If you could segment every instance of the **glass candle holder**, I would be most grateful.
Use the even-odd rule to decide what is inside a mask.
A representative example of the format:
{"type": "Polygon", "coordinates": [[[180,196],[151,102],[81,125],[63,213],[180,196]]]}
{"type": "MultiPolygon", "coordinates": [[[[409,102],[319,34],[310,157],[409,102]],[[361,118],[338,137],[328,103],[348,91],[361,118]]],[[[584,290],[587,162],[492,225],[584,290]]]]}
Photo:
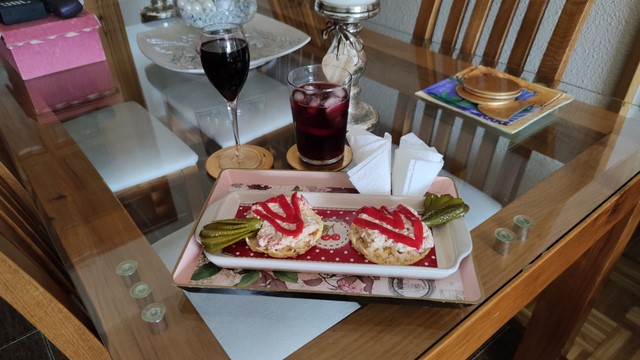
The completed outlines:
{"type": "Polygon", "coordinates": [[[126,287],[130,288],[134,284],[140,281],[137,270],[138,268],[138,263],[134,260],[126,260],[117,265],[116,270],[116,274],[121,276],[126,287]]]}
{"type": "Polygon", "coordinates": [[[517,238],[522,241],[527,240],[529,229],[534,226],[535,223],[533,219],[527,216],[523,215],[516,215],[513,219],[514,223],[513,226],[513,230],[516,234],[517,238]]]}
{"type": "Polygon", "coordinates": [[[136,299],[138,305],[141,309],[153,302],[152,293],[151,295],[152,290],[151,285],[143,281],[140,281],[132,286],[130,289],[130,296],[136,299]]]}
{"type": "Polygon", "coordinates": [[[511,230],[504,228],[499,228],[495,230],[495,235],[496,237],[494,245],[494,250],[501,255],[507,255],[509,252],[511,244],[514,242],[516,235],[511,230]]]}
{"type": "Polygon", "coordinates": [[[379,113],[370,105],[360,101],[361,89],[359,85],[359,79],[362,75],[366,67],[366,56],[363,43],[358,34],[362,28],[361,21],[376,16],[380,10],[380,0],[316,0],[314,8],[316,12],[329,19],[328,25],[322,32],[323,37],[333,36],[333,41],[322,61],[323,65],[339,66],[350,72],[353,76],[349,111],[348,128],[354,125],[359,125],[368,130],[372,129],[379,121],[379,113]]]}
{"type": "Polygon", "coordinates": [[[165,317],[166,309],[165,305],[160,303],[150,303],[143,309],[141,313],[141,317],[144,321],[148,323],[153,333],[158,333],[163,330],[167,328],[168,325],[165,317]]]}

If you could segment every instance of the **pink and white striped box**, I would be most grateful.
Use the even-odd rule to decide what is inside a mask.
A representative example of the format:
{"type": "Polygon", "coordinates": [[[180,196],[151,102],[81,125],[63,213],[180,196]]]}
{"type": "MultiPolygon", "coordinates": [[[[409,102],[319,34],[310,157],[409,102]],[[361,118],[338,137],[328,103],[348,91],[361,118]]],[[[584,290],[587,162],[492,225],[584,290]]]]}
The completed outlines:
{"type": "Polygon", "coordinates": [[[29,22],[7,26],[0,24],[0,55],[6,59],[18,72],[24,80],[30,79],[68,69],[105,60],[105,56],[99,36],[98,30],[100,26],[99,22],[95,15],[85,10],[74,18],[62,19],[52,15],[46,18],[29,22]]]}

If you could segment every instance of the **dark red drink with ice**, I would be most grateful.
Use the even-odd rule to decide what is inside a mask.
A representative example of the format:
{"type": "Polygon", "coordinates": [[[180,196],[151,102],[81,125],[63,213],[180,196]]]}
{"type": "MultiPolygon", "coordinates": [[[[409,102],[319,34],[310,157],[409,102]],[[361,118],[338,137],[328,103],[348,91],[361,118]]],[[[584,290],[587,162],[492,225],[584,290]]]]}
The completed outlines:
{"type": "Polygon", "coordinates": [[[310,82],[299,86],[291,92],[291,106],[297,146],[299,155],[302,160],[309,163],[319,165],[334,163],[341,159],[344,151],[349,104],[349,88],[325,82],[310,82]]]}

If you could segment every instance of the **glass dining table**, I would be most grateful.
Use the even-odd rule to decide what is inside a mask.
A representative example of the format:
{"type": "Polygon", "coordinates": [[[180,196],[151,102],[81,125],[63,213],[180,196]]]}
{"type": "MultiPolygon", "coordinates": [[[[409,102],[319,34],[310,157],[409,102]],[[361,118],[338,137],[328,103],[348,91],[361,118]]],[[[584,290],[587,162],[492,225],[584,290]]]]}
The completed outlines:
{"type": "MultiPolygon", "coordinates": [[[[461,195],[470,206],[467,222],[473,249],[467,260],[479,292],[474,298],[439,301],[409,301],[391,296],[359,296],[342,291],[330,294],[286,289],[278,282],[229,287],[201,286],[179,277],[193,240],[195,224],[212,199],[213,190],[234,185],[235,175],[213,179],[206,171],[207,156],[232,140],[219,134],[230,131],[223,122],[210,131],[203,127],[215,111],[192,98],[217,94],[202,75],[176,71],[148,61],[137,69],[150,114],[158,117],[199,156],[196,173],[177,172],[114,194],[64,124],[70,119],[123,102],[121,84],[95,80],[93,84],[111,84],[74,105],[36,109],[37,83],[21,80],[6,62],[1,72],[0,131],[28,187],[51,222],[54,241],[102,342],[113,358],[348,358],[353,359],[394,358],[467,359],[523,308],[532,307],[532,314],[517,352],[517,358],[557,358],[584,319],[596,291],[623,250],[640,220],[640,109],[632,104],[561,82],[554,87],[576,98],[513,134],[414,94],[475,65],[366,29],[361,32],[367,56],[367,67],[361,80],[362,99],[378,110],[381,119],[372,131],[379,135],[389,132],[395,144],[410,131],[444,155],[446,177],[454,179],[461,195]],[[135,278],[149,284],[152,293],[143,303],[129,291],[133,281],[122,273],[135,264],[135,278]],[[142,309],[150,303],[162,304],[161,321],[143,321],[142,309]],[[500,240],[500,230],[514,230],[515,240],[506,244],[500,240]],[[518,228],[513,219],[527,219],[532,227],[518,228]]],[[[247,102],[255,101],[258,110],[248,109],[244,116],[266,116],[255,121],[246,142],[268,148],[275,158],[273,170],[253,170],[249,177],[268,184],[287,178],[322,185],[322,172],[293,170],[286,154],[295,141],[291,124],[276,116],[290,116],[284,77],[297,66],[320,62],[326,50],[311,43],[253,68],[250,80],[267,84],[268,101],[259,104],[260,92],[245,88],[247,102]]],[[[336,183],[331,174],[326,181],[354,191],[342,170],[336,183]]],[[[90,76],[115,76],[109,66],[94,66],[90,76]]],[[[71,93],[79,78],[71,71],[55,85],[70,80],[71,93]]],[[[269,7],[260,7],[261,16],[272,19],[269,7]]],[[[131,52],[140,55],[140,49],[130,36],[131,52]]],[[[136,31],[154,29],[153,24],[135,27],[136,31]]],[[[196,260],[203,254],[196,246],[196,260]]],[[[109,150],[102,151],[109,162],[109,150]]]]}

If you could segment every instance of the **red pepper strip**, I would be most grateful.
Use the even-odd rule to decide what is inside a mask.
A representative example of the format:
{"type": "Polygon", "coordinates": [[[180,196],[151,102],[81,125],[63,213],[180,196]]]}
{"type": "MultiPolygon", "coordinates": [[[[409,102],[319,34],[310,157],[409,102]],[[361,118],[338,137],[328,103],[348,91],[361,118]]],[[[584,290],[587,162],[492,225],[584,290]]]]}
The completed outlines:
{"type": "Polygon", "coordinates": [[[304,225],[301,215],[300,207],[298,201],[297,193],[294,193],[291,199],[293,207],[287,201],[286,197],[284,195],[280,195],[275,199],[271,199],[265,202],[258,204],[262,210],[256,209],[253,211],[255,215],[271,224],[278,231],[287,236],[297,236],[302,232],[304,225]],[[285,216],[280,215],[271,209],[266,203],[277,203],[281,207],[285,214],[285,216]],[[278,219],[283,222],[289,224],[295,224],[295,229],[290,229],[281,225],[278,219]]]}
{"type": "Polygon", "coordinates": [[[411,222],[414,228],[414,236],[417,242],[421,242],[424,237],[424,227],[423,223],[419,217],[404,205],[400,204],[398,207],[399,211],[404,214],[407,219],[411,222]]]}
{"type": "Polygon", "coordinates": [[[377,220],[386,224],[395,229],[401,229],[405,226],[399,213],[391,211],[385,207],[377,208],[369,206],[361,208],[361,212],[377,220]]]}
{"type": "Polygon", "coordinates": [[[360,213],[367,214],[373,218],[391,226],[389,222],[382,220],[383,217],[395,223],[397,218],[399,218],[403,225],[399,228],[394,226],[394,228],[399,229],[405,228],[400,216],[403,215],[410,221],[414,228],[414,232],[413,237],[408,236],[392,230],[387,227],[375,222],[359,217],[359,213],[353,223],[356,225],[378,231],[392,240],[414,248],[419,249],[422,243],[424,233],[421,221],[408,209],[401,204],[391,213],[393,217],[384,215],[382,212],[389,213],[389,210],[382,208],[364,207],[360,213]]]}
{"type": "Polygon", "coordinates": [[[293,214],[293,210],[287,201],[286,197],[283,195],[279,195],[276,197],[268,200],[264,202],[258,204],[262,209],[266,213],[273,218],[280,221],[287,222],[289,221],[293,214]],[[275,204],[280,207],[283,211],[285,215],[281,215],[275,211],[270,208],[269,204],[275,204]]]}

